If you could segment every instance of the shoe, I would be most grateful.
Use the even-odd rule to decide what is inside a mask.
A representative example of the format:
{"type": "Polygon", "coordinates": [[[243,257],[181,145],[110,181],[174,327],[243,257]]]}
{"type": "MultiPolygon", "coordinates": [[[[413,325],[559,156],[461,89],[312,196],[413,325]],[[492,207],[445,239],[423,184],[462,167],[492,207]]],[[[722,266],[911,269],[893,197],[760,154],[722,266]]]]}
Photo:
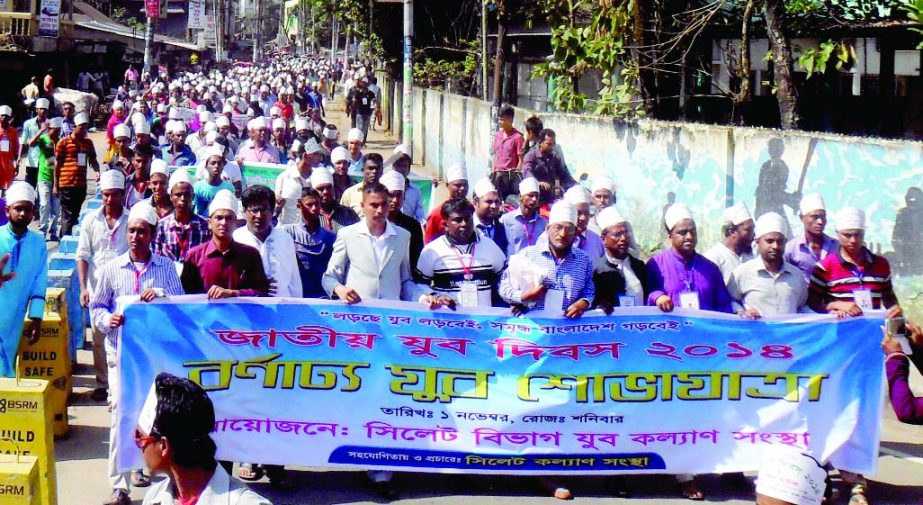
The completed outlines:
{"type": "Polygon", "coordinates": [[[704,500],[704,494],[698,486],[697,482],[695,480],[691,480],[687,482],[681,483],[681,494],[685,499],[696,501],[700,501],[704,500]]]}
{"type": "Polygon", "coordinates": [[[395,500],[398,496],[397,492],[391,481],[384,481],[380,482],[373,482],[373,488],[376,493],[382,498],[389,501],[395,500]]]}
{"type": "Polygon", "coordinates": [[[856,484],[851,490],[851,495],[847,505],[871,505],[866,495],[866,489],[864,485],[860,484],[856,484]]]}
{"type": "Polygon", "coordinates": [[[139,488],[143,488],[151,486],[151,481],[149,477],[145,475],[142,470],[136,470],[131,472],[130,479],[132,486],[139,488]]]}
{"type": "Polygon", "coordinates": [[[122,489],[114,489],[109,499],[102,505],[131,505],[131,500],[129,496],[127,491],[122,489]]]}
{"type": "Polygon", "coordinates": [[[98,402],[106,401],[108,398],[108,389],[103,387],[99,387],[94,389],[90,395],[92,400],[98,402]]]}
{"type": "Polygon", "coordinates": [[[249,463],[240,463],[238,470],[238,477],[243,480],[251,482],[260,480],[264,476],[264,471],[261,466],[249,463]]]}

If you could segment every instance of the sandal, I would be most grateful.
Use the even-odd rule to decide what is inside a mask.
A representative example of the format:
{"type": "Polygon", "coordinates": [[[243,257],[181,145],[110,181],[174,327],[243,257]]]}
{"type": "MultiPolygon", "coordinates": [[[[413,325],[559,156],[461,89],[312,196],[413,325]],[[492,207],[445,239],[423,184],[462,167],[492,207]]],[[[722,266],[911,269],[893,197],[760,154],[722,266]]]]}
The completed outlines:
{"type": "Polygon", "coordinates": [[[695,480],[690,480],[692,481],[685,482],[681,484],[681,493],[684,498],[695,501],[700,501],[704,500],[704,494],[698,486],[695,480]]]}
{"type": "Polygon", "coordinates": [[[135,487],[142,488],[147,487],[151,485],[151,481],[149,477],[144,474],[142,470],[136,470],[131,472],[130,479],[131,485],[135,487]]]}
{"type": "Polygon", "coordinates": [[[848,505],[870,505],[866,495],[866,490],[864,485],[860,484],[856,484],[851,490],[851,495],[849,500],[848,505]]]}
{"type": "Polygon", "coordinates": [[[257,465],[249,463],[240,463],[238,470],[238,477],[243,480],[248,481],[256,481],[261,479],[264,474],[263,468],[257,465]]]}

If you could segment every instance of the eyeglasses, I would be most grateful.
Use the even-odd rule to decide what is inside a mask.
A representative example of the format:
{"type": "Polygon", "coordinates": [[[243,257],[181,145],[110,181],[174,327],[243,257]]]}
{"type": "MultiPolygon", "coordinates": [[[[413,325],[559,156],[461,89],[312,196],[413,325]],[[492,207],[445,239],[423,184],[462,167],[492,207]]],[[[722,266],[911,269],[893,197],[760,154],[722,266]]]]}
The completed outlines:
{"type": "Polygon", "coordinates": [[[268,214],[271,210],[267,207],[250,207],[246,209],[247,212],[253,215],[264,214],[268,214]]]}
{"type": "Polygon", "coordinates": [[[146,447],[156,442],[160,437],[155,435],[143,435],[140,429],[136,427],[134,434],[134,440],[136,447],[142,451],[144,451],[146,447]]]}

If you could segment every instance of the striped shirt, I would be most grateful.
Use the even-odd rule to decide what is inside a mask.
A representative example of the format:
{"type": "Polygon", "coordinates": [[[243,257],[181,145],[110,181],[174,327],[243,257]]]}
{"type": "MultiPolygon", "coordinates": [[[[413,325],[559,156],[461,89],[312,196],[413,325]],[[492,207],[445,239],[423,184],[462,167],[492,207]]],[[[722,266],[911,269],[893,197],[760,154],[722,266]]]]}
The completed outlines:
{"type": "MultiPolygon", "coordinates": [[[[525,248],[519,254],[537,271],[543,271],[550,288],[563,291],[563,304],[560,310],[565,310],[574,303],[582,299],[591,304],[595,297],[595,286],[593,282],[593,265],[591,259],[583,250],[572,247],[566,256],[559,262],[547,246],[543,248],[537,245],[525,248]]],[[[523,290],[513,284],[508,268],[502,275],[500,286],[500,296],[507,302],[511,304],[523,304],[521,297],[523,290]]],[[[545,301],[543,298],[530,308],[543,311],[545,301]]]]}
{"type": "Polygon", "coordinates": [[[115,337],[118,332],[110,331],[109,321],[116,307],[116,301],[119,296],[139,295],[147,289],[162,290],[162,296],[183,295],[184,291],[172,262],[168,258],[153,253],[147,264],[140,271],[132,261],[127,251],[102,267],[98,276],[98,284],[90,303],[91,322],[94,328],[106,334],[111,344],[116,345],[115,337]]]}
{"type": "Polygon", "coordinates": [[[58,181],[59,187],[65,188],[87,186],[87,167],[97,160],[95,148],[91,140],[87,138],[77,139],[71,135],[61,139],[56,146],[55,154],[60,162],[58,181]],[[80,165],[81,160],[84,164],[80,165]]]}
{"type": "Polygon", "coordinates": [[[475,242],[460,247],[449,243],[448,238],[444,235],[432,241],[423,248],[416,266],[418,274],[425,285],[424,291],[428,289],[438,294],[445,294],[459,301],[462,283],[466,281],[466,273],[470,273],[470,281],[477,285],[478,306],[488,307],[492,305],[492,292],[499,276],[506,264],[505,254],[492,240],[475,233],[475,242]]]}
{"type": "Polygon", "coordinates": [[[153,252],[162,255],[175,262],[182,262],[187,252],[193,248],[212,239],[207,218],[193,214],[189,223],[181,224],[176,219],[175,213],[171,213],[159,221],[152,244],[153,252]]]}
{"type": "MultiPolygon", "coordinates": [[[[833,301],[855,302],[854,294],[855,290],[867,290],[871,292],[872,304],[875,309],[888,308],[898,303],[892,284],[890,265],[884,257],[873,254],[868,249],[863,248],[864,260],[862,265],[856,265],[846,260],[842,255],[842,249],[838,249],[835,254],[829,254],[815,265],[810,282],[810,296],[815,302],[820,301],[825,305],[833,301]]],[[[816,310],[821,308],[817,302],[811,305],[816,310]]]]}

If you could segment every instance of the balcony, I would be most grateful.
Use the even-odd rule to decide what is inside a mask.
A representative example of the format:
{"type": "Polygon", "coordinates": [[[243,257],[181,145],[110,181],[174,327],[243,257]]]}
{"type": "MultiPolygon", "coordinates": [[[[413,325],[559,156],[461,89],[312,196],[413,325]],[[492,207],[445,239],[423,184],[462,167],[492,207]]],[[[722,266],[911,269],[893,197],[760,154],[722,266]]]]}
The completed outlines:
{"type": "MultiPolygon", "coordinates": [[[[36,16],[26,12],[4,12],[0,11],[0,36],[8,36],[33,37],[38,35],[38,20],[36,16]]],[[[72,21],[68,19],[67,14],[62,13],[60,20],[59,31],[59,38],[74,38],[74,25],[72,21]]]]}

